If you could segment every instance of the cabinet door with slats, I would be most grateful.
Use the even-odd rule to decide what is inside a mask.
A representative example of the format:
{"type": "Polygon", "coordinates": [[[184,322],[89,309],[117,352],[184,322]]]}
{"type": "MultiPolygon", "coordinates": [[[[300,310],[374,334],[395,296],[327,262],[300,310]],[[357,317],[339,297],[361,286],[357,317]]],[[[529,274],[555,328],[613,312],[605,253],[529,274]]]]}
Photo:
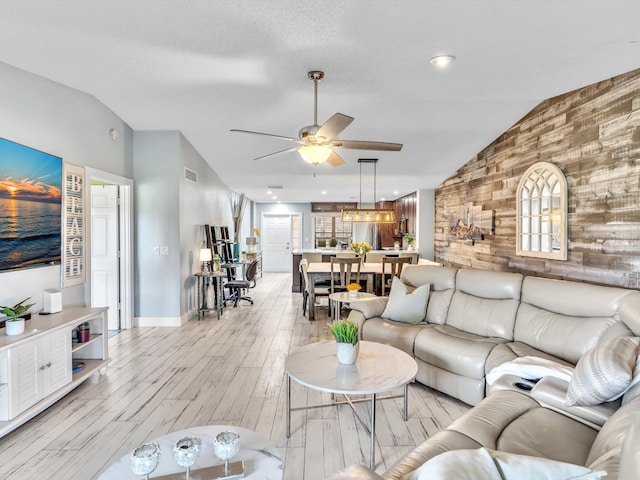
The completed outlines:
{"type": "Polygon", "coordinates": [[[72,376],[71,341],[71,334],[70,330],[64,329],[45,335],[42,339],[43,344],[44,372],[44,394],[47,395],[71,382],[72,376]]]}
{"type": "Polygon", "coordinates": [[[23,411],[38,402],[43,396],[43,377],[40,370],[42,366],[42,355],[41,342],[39,340],[30,341],[9,349],[10,379],[10,418],[13,418],[23,411]]]}

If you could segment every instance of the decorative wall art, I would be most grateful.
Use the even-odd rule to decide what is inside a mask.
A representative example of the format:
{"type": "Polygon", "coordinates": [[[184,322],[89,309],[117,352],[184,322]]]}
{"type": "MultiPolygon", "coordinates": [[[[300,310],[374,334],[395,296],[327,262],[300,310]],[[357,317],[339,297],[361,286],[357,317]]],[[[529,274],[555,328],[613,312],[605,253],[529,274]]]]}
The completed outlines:
{"type": "Polygon", "coordinates": [[[61,206],[62,158],[4,139],[0,138],[0,270],[17,269],[27,267],[43,266],[59,263],[61,258],[61,206]]]}
{"type": "Polygon", "coordinates": [[[483,210],[482,206],[476,205],[474,207],[473,202],[467,202],[459,210],[450,216],[450,232],[455,235],[457,239],[463,240],[466,245],[473,245],[475,240],[482,240],[485,235],[494,235],[494,210],[483,210]]]}
{"type": "Polygon", "coordinates": [[[86,263],[85,252],[85,201],[84,197],[85,191],[85,173],[83,167],[64,163],[64,185],[63,238],[62,267],[62,281],[63,287],[81,284],[85,283],[85,267],[86,263]]]}

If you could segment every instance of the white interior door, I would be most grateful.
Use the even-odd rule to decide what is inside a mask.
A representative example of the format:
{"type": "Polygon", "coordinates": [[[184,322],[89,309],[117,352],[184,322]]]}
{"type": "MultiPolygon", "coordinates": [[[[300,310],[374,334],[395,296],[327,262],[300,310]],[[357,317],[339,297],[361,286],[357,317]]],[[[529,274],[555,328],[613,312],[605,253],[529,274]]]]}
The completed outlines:
{"type": "Polygon", "coordinates": [[[291,215],[285,214],[283,215],[264,215],[262,225],[262,251],[263,271],[268,272],[290,272],[292,263],[291,254],[291,215]]]}
{"type": "Polygon", "coordinates": [[[92,185],[91,191],[91,306],[96,307],[108,306],[108,330],[120,330],[119,299],[119,264],[118,199],[118,187],[114,185],[92,185]]]}

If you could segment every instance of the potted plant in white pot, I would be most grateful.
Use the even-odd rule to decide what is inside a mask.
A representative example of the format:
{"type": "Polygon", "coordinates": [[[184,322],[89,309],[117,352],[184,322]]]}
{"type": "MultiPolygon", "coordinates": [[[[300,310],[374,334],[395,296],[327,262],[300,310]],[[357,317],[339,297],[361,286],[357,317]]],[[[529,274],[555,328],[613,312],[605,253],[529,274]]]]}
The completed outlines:
{"type": "Polygon", "coordinates": [[[411,235],[406,235],[405,234],[404,239],[407,245],[407,250],[408,252],[412,252],[414,251],[414,247],[415,237],[414,237],[411,235]]]}
{"type": "Polygon", "coordinates": [[[7,316],[5,323],[6,335],[18,335],[24,332],[25,324],[24,326],[25,319],[24,317],[28,314],[28,310],[36,303],[28,304],[24,304],[29,300],[30,296],[12,307],[4,306],[0,306],[0,310],[7,316]]]}
{"type": "Polygon", "coordinates": [[[352,320],[346,319],[341,320],[336,320],[328,324],[328,325],[336,340],[336,352],[339,363],[350,365],[356,362],[359,350],[359,325],[352,320]]]}

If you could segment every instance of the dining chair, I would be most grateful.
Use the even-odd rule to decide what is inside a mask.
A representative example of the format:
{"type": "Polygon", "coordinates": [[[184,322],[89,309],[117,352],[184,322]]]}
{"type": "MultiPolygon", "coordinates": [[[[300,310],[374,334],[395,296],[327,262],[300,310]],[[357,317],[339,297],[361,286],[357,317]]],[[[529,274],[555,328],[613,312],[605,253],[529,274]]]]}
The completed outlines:
{"type": "Polygon", "coordinates": [[[401,274],[402,269],[405,264],[410,264],[412,259],[411,257],[404,257],[384,257],[382,260],[382,296],[385,296],[386,287],[391,285],[391,282],[394,276],[399,278],[401,274]],[[386,278],[387,274],[390,276],[389,279],[386,278]],[[387,268],[389,268],[389,273],[387,273],[387,268]]]}
{"type": "Polygon", "coordinates": [[[302,255],[302,259],[306,259],[309,263],[319,263],[323,261],[322,258],[322,253],[320,252],[303,252],[302,255]]]}
{"type": "Polygon", "coordinates": [[[361,264],[360,259],[356,257],[352,258],[347,258],[331,257],[330,293],[346,291],[346,286],[350,283],[359,283],[360,281],[361,264]],[[354,265],[355,267],[355,280],[353,276],[354,265]]]}
{"type": "Polygon", "coordinates": [[[404,253],[400,253],[399,257],[404,258],[410,258],[411,260],[410,264],[417,264],[418,262],[418,254],[415,252],[402,252],[404,253]]]}
{"type": "Polygon", "coordinates": [[[387,254],[384,252],[369,252],[366,256],[366,260],[364,260],[368,263],[382,263],[382,258],[387,254]]]}
{"type": "Polygon", "coordinates": [[[237,307],[240,300],[248,301],[253,305],[253,301],[251,297],[242,295],[242,290],[254,288],[256,284],[256,280],[258,260],[256,259],[251,262],[247,268],[244,279],[237,279],[226,282],[224,286],[225,289],[229,289],[230,293],[229,297],[225,301],[225,305],[227,301],[234,301],[234,307],[237,307]]]}
{"type": "MultiPolygon", "coordinates": [[[[342,292],[347,291],[347,286],[351,283],[360,283],[361,262],[359,257],[332,257],[331,260],[330,293],[342,292]]],[[[329,311],[333,311],[333,306],[330,300],[329,305],[329,311]]],[[[340,308],[343,303],[339,303],[340,308]]]]}
{"type": "MultiPolygon", "coordinates": [[[[299,268],[302,274],[303,310],[303,316],[306,316],[306,313],[308,302],[310,288],[313,288],[317,299],[318,296],[329,296],[330,293],[328,284],[323,280],[316,282],[313,287],[310,286],[307,270],[309,262],[305,259],[301,259],[299,268]]],[[[315,308],[315,305],[309,305],[309,308],[315,308]]]]}
{"type": "Polygon", "coordinates": [[[335,258],[354,258],[356,257],[356,253],[354,252],[337,252],[335,256],[337,257],[335,258]]]}

